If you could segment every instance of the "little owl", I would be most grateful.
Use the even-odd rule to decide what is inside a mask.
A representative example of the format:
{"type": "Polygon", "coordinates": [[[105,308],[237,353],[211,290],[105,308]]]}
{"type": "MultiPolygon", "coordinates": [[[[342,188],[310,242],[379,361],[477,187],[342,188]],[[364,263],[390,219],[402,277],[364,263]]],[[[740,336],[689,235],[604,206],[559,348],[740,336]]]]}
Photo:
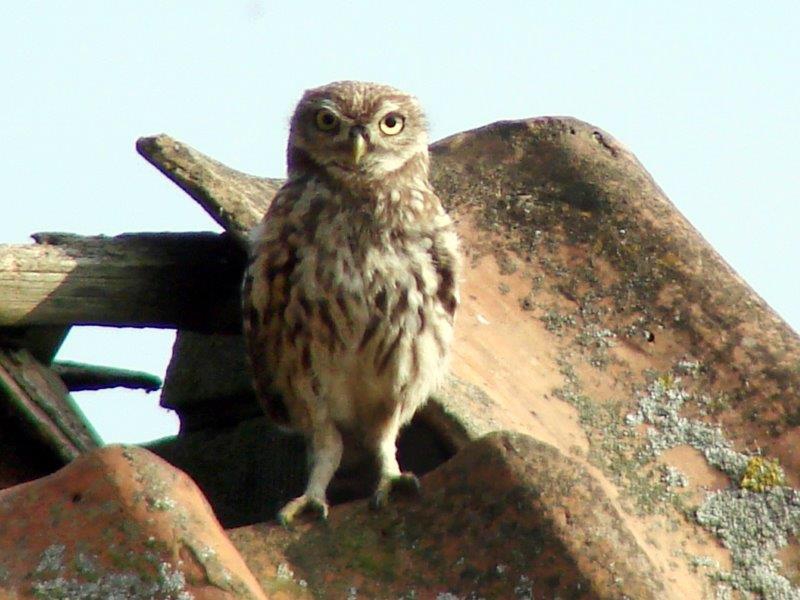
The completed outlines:
{"type": "Polygon", "coordinates": [[[291,120],[287,152],[288,178],[252,235],[251,258],[244,282],[244,330],[259,399],[272,421],[302,432],[308,441],[310,474],[304,494],[284,505],[277,518],[286,525],[306,509],[327,517],[326,488],[343,460],[357,449],[373,456],[381,472],[371,505],[384,506],[393,488],[419,489],[415,475],[401,472],[395,455],[398,432],[444,377],[458,301],[459,243],[453,225],[428,181],[429,164],[425,116],[415,98],[390,87],[371,83],[344,81],[309,90],[302,97],[291,120]]]}

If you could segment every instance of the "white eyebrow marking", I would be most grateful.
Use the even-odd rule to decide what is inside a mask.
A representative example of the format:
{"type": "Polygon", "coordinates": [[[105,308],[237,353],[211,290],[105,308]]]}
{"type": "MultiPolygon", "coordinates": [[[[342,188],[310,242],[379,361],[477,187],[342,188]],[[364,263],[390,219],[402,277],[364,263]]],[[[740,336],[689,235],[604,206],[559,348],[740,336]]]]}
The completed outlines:
{"type": "Polygon", "coordinates": [[[335,103],[328,99],[323,99],[315,103],[319,109],[323,108],[329,110],[337,115],[342,116],[338,107],[335,103]]]}

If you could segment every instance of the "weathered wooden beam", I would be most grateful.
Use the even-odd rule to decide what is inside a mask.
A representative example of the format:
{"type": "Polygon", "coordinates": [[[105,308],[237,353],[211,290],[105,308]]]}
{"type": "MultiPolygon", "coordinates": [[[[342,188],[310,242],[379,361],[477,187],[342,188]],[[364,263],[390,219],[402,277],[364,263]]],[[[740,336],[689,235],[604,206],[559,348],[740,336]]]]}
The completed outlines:
{"type": "Polygon", "coordinates": [[[66,338],[70,328],[62,325],[34,325],[36,326],[0,328],[0,347],[29,350],[34,357],[46,366],[50,364],[66,338]]]}
{"type": "Polygon", "coordinates": [[[97,325],[178,328],[210,332],[219,331],[237,332],[240,326],[239,287],[246,256],[227,234],[197,233],[143,233],[108,237],[83,237],[65,234],[36,234],[37,244],[23,245],[0,245],[0,328],[63,325],[97,325]]]}
{"type": "Polygon", "coordinates": [[[163,382],[159,377],[146,372],[66,361],[55,361],[50,368],[59,376],[70,392],[79,391],[98,390],[119,387],[144,390],[150,392],[159,390],[163,382]]]}
{"type": "Polygon", "coordinates": [[[156,136],[140,138],[136,144],[137,151],[149,162],[198,202],[237,242],[244,246],[249,232],[258,222],[265,212],[271,200],[281,185],[283,180],[257,177],[232,169],[163,133],[156,136]]]}
{"type": "Polygon", "coordinates": [[[62,462],[68,462],[83,452],[101,445],[101,440],[81,416],[80,410],[75,404],[61,380],[49,369],[43,366],[26,350],[12,350],[0,348],[0,399],[14,409],[13,413],[22,419],[31,434],[53,450],[62,462]]]}
{"type": "Polygon", "coordinates": [[[35,358],[46,365],[50,364],[61,346],[69,331],[69,327],[62,325],[38,325],[26,327],[0,327],[0,347],[20,349],[24,348],[30,351],[35,358]]]}

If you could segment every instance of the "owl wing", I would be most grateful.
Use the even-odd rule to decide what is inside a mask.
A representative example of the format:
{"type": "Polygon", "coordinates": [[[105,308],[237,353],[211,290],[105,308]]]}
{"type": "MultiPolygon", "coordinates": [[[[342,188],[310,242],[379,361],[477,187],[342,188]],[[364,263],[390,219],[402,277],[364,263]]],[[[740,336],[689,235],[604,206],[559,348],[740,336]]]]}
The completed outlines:
{"type": "Polygon", "coordinates": [[[278,425],[293,426],[292,414],[299,411],[290,411],[287,402],[293,401],[279,393],[280,379],[287,374],[281,372],[281,343],[287,334],[284,314],[288,304],[290,279],[297,262],[296,252],[289,242],[292,229],[288,218],[293,205],[303,190],[296,182],[290,181],[279,190],[262,221],[251,233],[250,257],[243,284],[242,296],[243,304],[243,329],[253,377],[257,398],[270,419],[278,425]]]}
{"type": "Polygon", "coordinates": [[[459,248],[459,241],[453,221],[444,211],[440,201],[435,194],[431,194],[431,205],[437,207],[430,218],[433,224],[432,246],[429,251],[438,279],[438,286],[436,292],[436,300],[448,316],[452,324],[459,301],[458,281],[461,270],[461,254],[459,248]]]}

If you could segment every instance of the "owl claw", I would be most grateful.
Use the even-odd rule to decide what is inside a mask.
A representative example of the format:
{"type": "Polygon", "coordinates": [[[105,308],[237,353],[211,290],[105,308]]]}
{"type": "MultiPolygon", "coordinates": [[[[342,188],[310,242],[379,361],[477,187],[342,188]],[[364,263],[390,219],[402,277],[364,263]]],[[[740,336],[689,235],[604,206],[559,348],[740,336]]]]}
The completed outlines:
{"type": "Polygon", "coordinates": [[[280,524],[287,529],[291,528],[296,517],[304,513],[316,513],[317,517],[322,521],[327,521],[329,509],[327,501],[309,496],[303,495],[288,502],[278,513],[277,519],[280,524]]]}
{"type": "Polygon", "coordinates": [[[415,496],[420,493],[421,487],[419,480],[413,473],[405,472],[399,475],[393,476],[383,477],[380,482],[370,501],[370,507],[376,510],[384,508],[389,502],[390,496],[393,492],[402,494],[408,496],[415,496]]]}

